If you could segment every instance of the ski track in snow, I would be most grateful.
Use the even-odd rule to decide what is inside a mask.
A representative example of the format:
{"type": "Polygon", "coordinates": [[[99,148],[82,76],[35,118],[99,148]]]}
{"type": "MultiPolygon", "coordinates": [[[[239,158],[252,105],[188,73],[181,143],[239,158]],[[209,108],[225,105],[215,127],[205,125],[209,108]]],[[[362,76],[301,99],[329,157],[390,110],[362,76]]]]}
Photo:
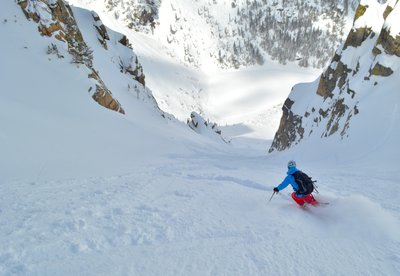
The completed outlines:
{"type": "MultiPolygon", "coordinates": [[[[370,149],[362,142],[364,157],[347,151],[344,156],[334,153],[330,156],[321,155],[322,144],[308,148],[303,153],[318,153],[319,164],[299,162],[318,182],[320,194],[316,198],[330,203],[329,207],[296,207],[289,195],[289,189],[277,194],[268,205],[272,190],[285,177],[285,155],[267,155],[264,141],[258,142],[263,151],[258,152],[206,141],[176,123],[160,121],[161,117],[138,101],[132,102],[133,96],[120,89],[125,77],[120,76],[109,83],[125,100],[123,106],[132,112],[122,119],[120,115],[101,109],[82,92],[82,85],[88,85],[85,71],[72,70],[69,60],[52,60],[44,53],[52,39],[43,39],[37,32],[37,26],[27,21],[17,4],[6,1],[2,7],[2,22],[0,29],[7,43],[3,43],[3,68],[1,112],[2,171],[0,185],[0,275],[279,275],[400,275],[400,221],[398,199],[398,156],[393,145],[397,147],[395,120],[390,121],[388,131],[383,133],[383,142],[370,149]],[[63,83],[64,89],[59,88],[64,79],[75,80],[83,77],[85,81],[63,83]],[[359,160],[375,168],[371,169],[358,164],[359,160]],[[21,68],[28,72],[21,81],[21,68]],[[46,85],[40,82],[45,75],[46,85]],[[395,170],[387,169],[388,162],[395,170]]],[[[267,66],[261,70],[230,73],[202,82],[203,75],[161,58],[165,52],[152,49],[153,43],[134,33],[131,40],[142,59],[149,86],[173,109],[182,104],[182,118],[186,118],[197,100],[208,95],[215,105],[209,112],[220,111],[220,119],[230,120],[225,129],[240,138],[247,133],[246,139],[269,136],[253,136],[251,126],[265,126],[270,136],[278,120],[277,112],[290,89],[278,87],[289,85],[296,77],[305,82],[306,74],[290,73],[286,78],[274,73],[267,66]],[[259,85],[249,86],[245,79],[256,74],[262,79],[259,85]],[[266,99],[255,103],[253,97],[263,94],[271,90],[266,99]],[[209,94],[202,90],[204,84],[218,93],[209,94]],[[239,102],[244,112],[236,119],[239,102]],[[184,102],[174,100],[178,96],[187,95],[184,102]],[[266,76],[276,79],[272,84],[266,76]]],[[[105,65],[109,56],[100,55],[105,65]]]]}
{"type": "MultiPolygon", "coordinates": [[[[318,208],[308,207],[301,209],[291,201],[288,189],[276,196],[267,204],[272,189],[283,176],[270,172],[278,170],[265,164],[260,159],[226,155],[210,155],[199,158],[173,158],[162,167],[146,167],[126,175],[113,177],[41,182],[19,182],[2,184],[2,192],[0,196],[0,222],[1,228],[0,275],[255,275],[397,275],[400,270],[400,244],[398,207],[387,201],[388,208],[383,207],[369,197],[342,195],[334,188],[340,177],[320,185],[321,195],[315,196],[323,201],[330,201],[330,206],[318,208]]],[[[349,186],[356,185],[359,179],[347,175],[349,186]]],[[[385,201],[385,195],[377,193],[380,200],[385,201]]]]}

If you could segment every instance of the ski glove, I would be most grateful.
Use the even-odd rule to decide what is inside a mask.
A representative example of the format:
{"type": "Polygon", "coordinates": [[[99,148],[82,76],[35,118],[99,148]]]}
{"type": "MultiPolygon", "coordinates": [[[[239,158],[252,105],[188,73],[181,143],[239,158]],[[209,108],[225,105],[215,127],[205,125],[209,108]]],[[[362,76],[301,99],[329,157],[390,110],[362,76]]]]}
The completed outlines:
{"type": "Polygon", "coordinates": [[[278,187],[274,187],[273,191],[277,193],[279,192],[279,191],[278,187]]]}

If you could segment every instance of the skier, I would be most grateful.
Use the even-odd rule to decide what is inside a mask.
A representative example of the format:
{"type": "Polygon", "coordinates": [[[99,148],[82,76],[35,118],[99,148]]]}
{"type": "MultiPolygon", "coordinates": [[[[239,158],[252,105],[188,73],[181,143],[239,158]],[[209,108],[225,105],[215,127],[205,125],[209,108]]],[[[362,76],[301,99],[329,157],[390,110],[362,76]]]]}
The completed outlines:
{"type": "Polygon", "coordinates": [[[296,184],[295,178],[293,174],[299,171],[296,167],[296,165],[295,161],[289,161],[288,164],[288,170],[287,175],[281,184],[280,184],[272,190],[276,193],[284,189],[285,189],[290,183],[293,188],[294,192],[291,195],[294,201],[301,206],[304,206],[305,203],[315,206],[319,204],[315,199],[311,193],[300,193],[299,190],[299,186],[297,182],[296,184]]]}

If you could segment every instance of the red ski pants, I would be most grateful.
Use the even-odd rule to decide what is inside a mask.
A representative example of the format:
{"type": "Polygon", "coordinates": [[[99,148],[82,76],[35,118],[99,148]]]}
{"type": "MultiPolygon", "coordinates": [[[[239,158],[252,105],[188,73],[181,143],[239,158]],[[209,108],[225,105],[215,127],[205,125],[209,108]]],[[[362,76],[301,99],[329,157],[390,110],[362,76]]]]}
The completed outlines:
{"type": "Polygon", "coordinates": [[[291,195],[294,201],[301,206],[302,206],[306,203],[313,205],[318,205],[318,203],[312,195],[313,194],[309,194],[303,197],[298,197],[294,191],[291,195]]]}

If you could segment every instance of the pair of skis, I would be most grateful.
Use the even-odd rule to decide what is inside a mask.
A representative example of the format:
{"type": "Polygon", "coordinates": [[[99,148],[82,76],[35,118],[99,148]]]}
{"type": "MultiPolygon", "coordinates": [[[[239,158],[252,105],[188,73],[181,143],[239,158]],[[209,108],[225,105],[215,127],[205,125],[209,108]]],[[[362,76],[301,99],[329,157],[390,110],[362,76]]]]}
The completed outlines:
{"type": "MultiPolygon", "coordinates": [[[[273,192],[270,198],[269,199],[267,204],[269,204],[271,201],[274,195],[278,193],[278,192],[273,191],[273,192]]],[[[318,201],[318,204],[321,205],[326,205],[324,206],[329,205],[329,202],[322,202],[318,201]]]]}

